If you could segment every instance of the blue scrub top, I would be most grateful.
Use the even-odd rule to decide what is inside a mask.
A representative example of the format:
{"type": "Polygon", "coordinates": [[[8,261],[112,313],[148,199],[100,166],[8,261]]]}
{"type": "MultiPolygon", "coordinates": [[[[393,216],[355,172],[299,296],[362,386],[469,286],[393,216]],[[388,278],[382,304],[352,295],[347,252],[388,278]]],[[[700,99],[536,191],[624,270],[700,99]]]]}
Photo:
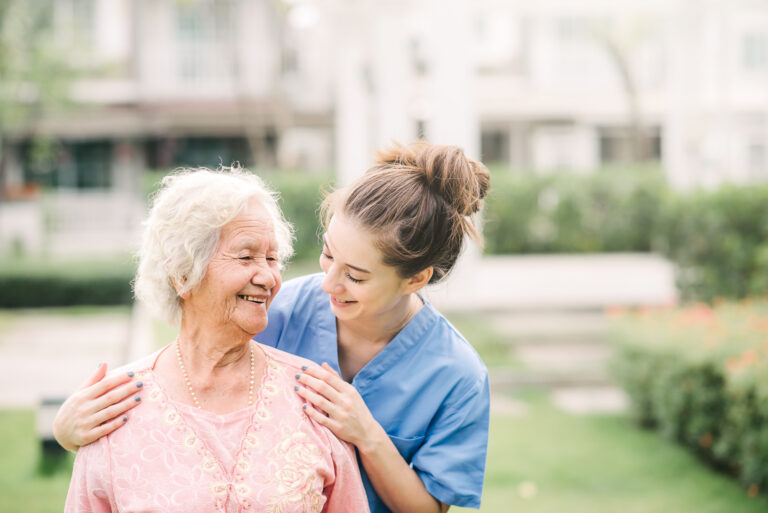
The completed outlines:
{"type": "MultiPolygon", "coordinates": [[[[403,457],[419,475],[429,493],[442,503],[479,509],[485,468],[489,422],[489,384],[487,370],[475,350],[441,314],[425,300],[425,305],[387,346],[359,371],[352,382],[375,418],[383,427],[403,457]]],[[[336,319],[330,308],[329,297],[320,287],[324,275],[320,273],[287,281],[271,304],[267,329],[254,338],[260,342],[319,363],[326,362],[338,371],[336,319]]],[[[361,464],[360,469],[372,513],[391,513],[375,492],[361,464]]]]}

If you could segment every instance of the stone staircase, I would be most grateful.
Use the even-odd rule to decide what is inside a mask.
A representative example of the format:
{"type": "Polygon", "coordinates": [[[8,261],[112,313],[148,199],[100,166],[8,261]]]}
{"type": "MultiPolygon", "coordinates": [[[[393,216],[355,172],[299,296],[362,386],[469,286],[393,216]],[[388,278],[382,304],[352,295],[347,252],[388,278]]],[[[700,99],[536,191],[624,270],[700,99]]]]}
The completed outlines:
{"type": "Polygon", "coordinates": [[[608,371],[608,362],[612,354],[612,348],[608,339],[609,323],[602,311],[592,310],[576,310],[542,311],[514,311],[502,313],[484,313],[484,317],[509,345],[516,364],[498,367],[487,361],[490,370],[492,391],[497,396],[526,387],[536,387],[545,389],[550,393],[555,404],[564,410],[575,413],[614,412],[624,410],[627,401],[622,391],[616,387],[608,371]]]}

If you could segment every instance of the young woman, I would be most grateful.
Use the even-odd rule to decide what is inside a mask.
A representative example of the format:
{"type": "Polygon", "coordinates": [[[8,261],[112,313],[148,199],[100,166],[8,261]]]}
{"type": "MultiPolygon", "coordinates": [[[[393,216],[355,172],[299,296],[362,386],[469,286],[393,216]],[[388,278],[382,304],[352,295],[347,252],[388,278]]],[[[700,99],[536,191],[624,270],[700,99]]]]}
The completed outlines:
{"type": "MultiPolygon", "coordinates": [[[[472,222],[489,188],[490,175],[481,163],[468,159],[460,148],[420,142],[388,149],[378,155],[376,165],[355,183],[330,195],[324,203],[325,232],[320,262],[324,273],[288,280],[270,306],[268,328],[255,337],[259,342],[309,359],[323,365],[309,366],[296,376],[296,392],[307,401],[306,415],[356,447],[371,512],[439,512],[451,505],[479,508],[487,446],[489,415],[489,388],[486,368],[470,344],[419,293],[426,285],[441,281],[454,266],[467,236],[479,239],[472,222]]],[[[136,390],[127,376],[99,380],[103,371],[65,403],[56,419],[55,434],[65,448],[86,444],[123,424],[132,398],[122,399],[136,390]]]]}

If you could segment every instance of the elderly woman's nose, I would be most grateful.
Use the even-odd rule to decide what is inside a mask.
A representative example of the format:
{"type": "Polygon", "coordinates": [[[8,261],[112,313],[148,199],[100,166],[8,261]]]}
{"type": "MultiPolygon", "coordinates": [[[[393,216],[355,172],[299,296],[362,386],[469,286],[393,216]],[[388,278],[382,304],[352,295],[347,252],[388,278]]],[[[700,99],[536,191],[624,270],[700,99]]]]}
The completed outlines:
{"type": "Polygon", "coordinates": [[[267,289],[270,289],[275,286],[277,282],[277,278],[274,271],[267,265],[259,265],[254,268],[251,278],[251,283],[258,286],[262,286],[267,289]]]}

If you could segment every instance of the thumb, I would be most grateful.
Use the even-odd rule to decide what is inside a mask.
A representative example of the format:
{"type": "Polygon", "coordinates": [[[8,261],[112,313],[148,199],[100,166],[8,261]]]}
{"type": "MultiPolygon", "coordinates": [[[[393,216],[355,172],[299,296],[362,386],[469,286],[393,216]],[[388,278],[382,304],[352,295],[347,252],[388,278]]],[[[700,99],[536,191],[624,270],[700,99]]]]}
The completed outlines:
{"type": "Polygon", "coordinates": [[[100,363],[98,367],[94,373],[79,387],[82,389],[90,386],[102,380],[106,374],[108,365],[105,363],[100,363]]]}

